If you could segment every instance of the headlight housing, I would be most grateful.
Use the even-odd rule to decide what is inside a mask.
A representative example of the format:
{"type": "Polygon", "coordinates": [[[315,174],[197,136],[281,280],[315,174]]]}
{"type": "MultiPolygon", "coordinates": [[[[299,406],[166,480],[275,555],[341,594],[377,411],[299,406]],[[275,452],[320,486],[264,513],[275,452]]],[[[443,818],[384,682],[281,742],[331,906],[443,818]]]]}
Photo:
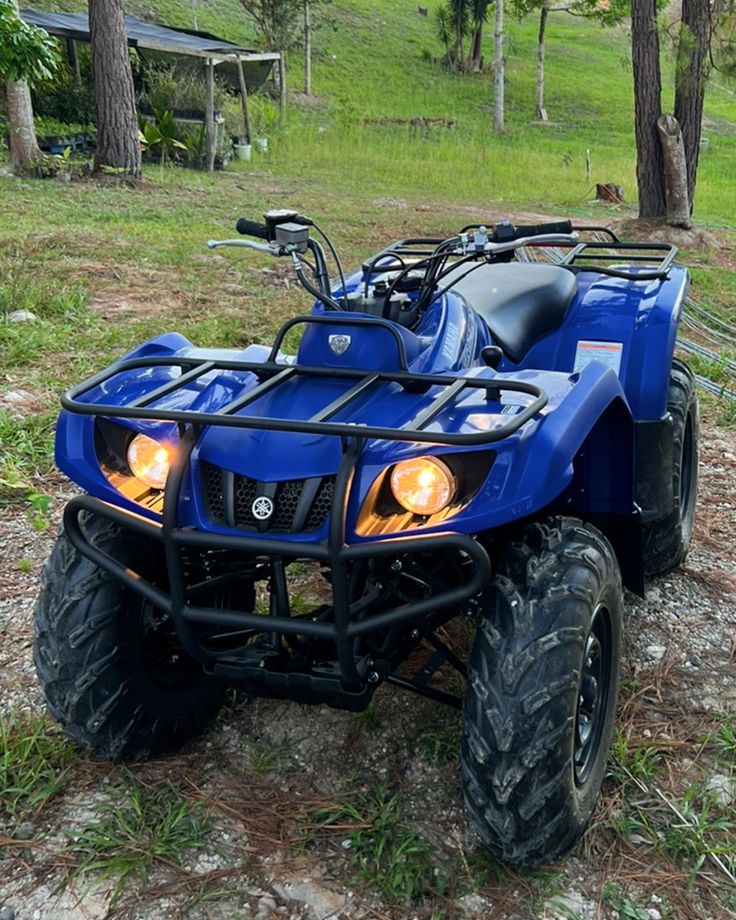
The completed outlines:
{"type": "Polygon", "coordinates": [[[396,464],[391,473],[390,480],[391,492],[398,503],[406,510],[417,515],[428,516],[442,512],[453,500],[457,491],[457,482],[453,473],[443,461],[432,455],[404,460],[396,464]]]}
{"type": "Polygon", "coordinates": [[[151,489],[160,490],[164,489],[169,471],[171,459],[171,452],[164,444],[144,434],[138,434],[131,441],[127,450],[127,462],[133,475],[151,489]]]}

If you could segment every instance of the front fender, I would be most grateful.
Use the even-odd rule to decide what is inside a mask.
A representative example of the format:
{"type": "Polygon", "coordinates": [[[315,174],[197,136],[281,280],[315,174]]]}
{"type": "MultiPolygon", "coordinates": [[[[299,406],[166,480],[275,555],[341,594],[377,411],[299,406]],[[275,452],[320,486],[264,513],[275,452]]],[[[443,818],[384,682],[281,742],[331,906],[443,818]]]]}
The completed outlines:
{"type": "MultiPolygon", "coordinates": [[[[457,513],[434,526],[414,525],[411,532],[431,533],[449,529],[470,534],[491,530],[518,521],[550,506],[567,494],[576,482],[583,454],[594,460],[593,474],[600,469],[601,475],[585,485],[585,497],[592,511],[630,515],[634,509],[634,459],[631,415],[618,378],[614,371],[595,361],[578,373],[566,376],[541,372],[533,374],[533,382],[556,393],[537,419],[529,422],[510,438],[488,446],[487,450],[493,454],[493,463],[484,483],[469,503],[457,513]],[[605,466],[603,457],[614,456],[614,463],[605,466]]],[[[386,454],[383,467],[374,461],[357,476],[348,519],[355,521],[370,486],[385,467],[407,455],[406,447],[401,454],[386,454]]],[[[412,453],[430,453],[441,457],[444,449],[413,445],[412,453]]],[[[356,541],[373,538],[354,535],[356,541]]],[[[578,503],[578,513],[585,511],[578,503]]]]}
{"type": "Polygon", "coordinates": [[[584,447],[595,459],[600,476],[593,471],[586,495],[592,510],[629,514],[634,510],[634,473],[633,424],[624,393],[615,371],[593,362],[572,378],[577,378],[565,398],[536,425],[528,425],[516,445],[512,444],[506,449],[500,447],[492,469],[484,487],[468,508],[468,523],[479,530],[502,525],[528,516],[550,505],[569,490],[581,464],[584,447]],[[602,461],[612,453],[613,463],[610,467],[602,461]]]}

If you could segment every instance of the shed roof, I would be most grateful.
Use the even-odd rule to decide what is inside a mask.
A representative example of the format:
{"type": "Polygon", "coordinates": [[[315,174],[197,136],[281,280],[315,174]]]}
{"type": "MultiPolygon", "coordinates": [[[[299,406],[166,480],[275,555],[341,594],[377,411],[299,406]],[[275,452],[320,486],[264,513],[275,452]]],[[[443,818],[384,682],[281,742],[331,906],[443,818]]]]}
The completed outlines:
{"type": "MultiPolygon", "coordinates": [[[[225,60],[236,58],[253,61],[263,61],[278,60],[279,54],[275,52],[259,52],[228,42],[209,33],[166,27],[126,15],[125,21],[128,44],[132,47],[188,56],[225,60]]],[[[88,42],[90,38],[88,12],[68,13],[43,13],[30,10],[21,10],[20,16],[25,22],[41,27],[54,36],[88,42]]]]}

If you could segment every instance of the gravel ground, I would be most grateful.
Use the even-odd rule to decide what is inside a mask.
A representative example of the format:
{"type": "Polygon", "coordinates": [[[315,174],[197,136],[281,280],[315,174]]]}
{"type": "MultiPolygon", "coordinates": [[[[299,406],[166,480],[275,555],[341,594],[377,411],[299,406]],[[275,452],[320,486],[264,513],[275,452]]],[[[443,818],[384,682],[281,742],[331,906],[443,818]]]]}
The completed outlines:
{"type": "MultiPolygon", "coordinates": [[[[436,748],[457,735],[457,716],[422,700],[385,688],[378,691],[371,719],[320,707],[237,699],[207,735],[179,757],[129,769],[142,784],[170,783],[206,805],[214,816],[205,846],[184,861],[183,871],[159,862],[144,885],[135,882],[114,905],[112,880],[90,885],[90,877],[69,879],[68,833],[93,819],[96,806],[109,801],[128,774],[119,767],[91,762],[81,754],[63,791],[23,820],[0,822],[0,920],[84,920],[117,916],[155,920],[171,917],[318,920],[333,918],[491,917],[528,918],[698,917],[715,920],[734,915],[716,907],[695,884],[685,900],[675,899],[662,880],[661,863],[630,842],[622,851],[615,880],[606,817],[618,807],[615,790],[608,787],[591,832],[545,881],[509,875],[459,899],[434,905],[434,915],[421,908],[392,908],[355,880],[345,833],[295,852],[288,841],[300,816],[316,811],[339,789],[359,789],[367,783],[383,783],[402,792],[402,819],[425,836],[436,853],[448,854],[472,876],[474,844],[458,795],[457,760],[436,748]],[[622,888],[618,901],[605,895],[612,881],[622,888]]],[[[689,720],[704,724],[714,712],[736,713],[736,549],[736,435],[710,427],[703,430],[701,490],[694,546],[683,570],[650,583],[645,601],[628,596],[625,675],[652,691],[628,697],[620,717],[646,739],[668,738],[689,720]]],[[[59,478],[45,485],[55,497],[48,528],[39,530],[23,507],[4,506],[0,526],[0,708],[3,713],[44,710],[32,663],[32,614],[42,562],[50,550],[69,486],[59,478]]],[[[711,779],[725,796],[734,794],[730,770],[713,766],[711,779]]],[[[673,747],[672,769],[687,772],[689,761],[673,747]]]]}

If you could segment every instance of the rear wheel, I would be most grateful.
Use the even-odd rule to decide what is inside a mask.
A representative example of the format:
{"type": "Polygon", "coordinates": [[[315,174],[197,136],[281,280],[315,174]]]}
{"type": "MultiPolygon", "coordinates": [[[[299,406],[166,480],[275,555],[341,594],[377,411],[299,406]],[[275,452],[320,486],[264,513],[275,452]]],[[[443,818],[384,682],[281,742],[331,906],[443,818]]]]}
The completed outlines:
{"type": "Polygon", "coordinates": [[[483,841],[500,858],[513,865],[531,866],[553,860],[569,848],[583,832],[597,800],[603,779],[612,734],[620,658],[623,604],[620,571],[610,544],[598,530],[573,518],[554,518],[527,526],[500,560],[494,585],[489,588],[470,659],[463,713],[464,736],[461,755],[465,802],[483,841]]]}
{"type": "MultiPolygon", "coordinates": [[[[202,667],[183,650],[171,619],[78,552],[62,532],[44,569],[41,591],[35,612],[35,665],[51,714],[74,741],[108,759],[144,759],[177,749],[200,731],[221,706],[225,687],[203,673],[202,667]]],[[[101,518],[89,517],[84,521],[85,532],[93,544],[143,576],[161,583],[162,561],[159,547],[101,518]]]]}
{"type": "Polygon", "coordinates": [[[699,413],[695,379],[687,366],[674,358],[671,371],[667,409],[672,419],[673,429],[673,458],[671,471],[673,502],[671,511],[663,516],[647,523],[643,528],[643,551],[645,572],[650,575],[663,574],[675,568],[683,562],[689,549],[693,529],[698,481],[698,453],[699,413]]]}

